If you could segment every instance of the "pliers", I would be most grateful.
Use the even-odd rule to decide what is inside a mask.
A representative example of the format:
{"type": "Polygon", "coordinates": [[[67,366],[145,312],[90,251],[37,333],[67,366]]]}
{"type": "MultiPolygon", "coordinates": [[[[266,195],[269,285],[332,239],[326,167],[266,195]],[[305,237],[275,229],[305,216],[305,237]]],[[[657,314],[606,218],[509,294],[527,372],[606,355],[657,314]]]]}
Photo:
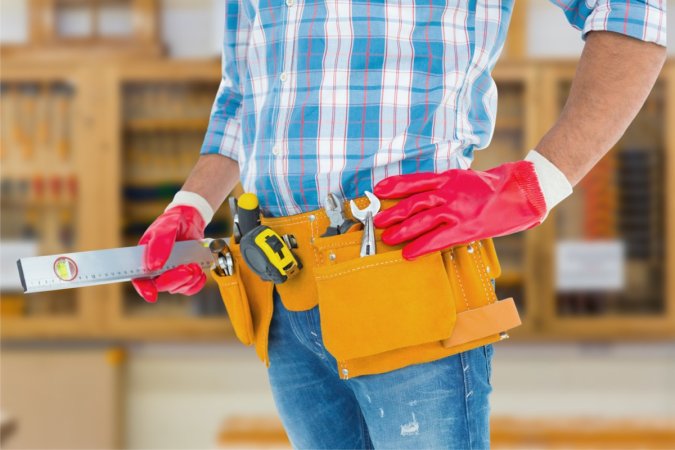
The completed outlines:
{"type": "Polygon", "coordinates": [[[330,222],[330,224],[326,231],[321,237],[334,236],[339,234],[343,234],[350,230],[353,226],[358,224],[358,222],[347,218],[344,213],[343,204],[335,194],[329,193],[326,198],[325,205],[325,210],[330,222]]]}

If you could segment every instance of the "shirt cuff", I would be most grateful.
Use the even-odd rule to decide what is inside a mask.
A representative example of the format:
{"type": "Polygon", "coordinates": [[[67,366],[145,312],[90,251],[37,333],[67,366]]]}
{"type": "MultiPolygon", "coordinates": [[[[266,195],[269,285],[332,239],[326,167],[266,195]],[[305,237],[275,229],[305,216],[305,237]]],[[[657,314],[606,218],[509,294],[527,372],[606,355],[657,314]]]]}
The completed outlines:
{"type": "Polygon", "coordinates": [[[200,154],[220,154],[238,162],[238,154],[241,143],[241,126],[239,118],[235,117],[224,120],[212,116],[201,149],[200,154]]]}
{"type": "Polygon", "coordinates": [[[584,22],[583,33],[584,38],[590,31],[609,31],[618,33],[647,42],[651,42],[666,47],[666,14],[665,1],[663,7],[657,6],[653,2],[643,1],[610,0],[599,2],[584,22]]]}

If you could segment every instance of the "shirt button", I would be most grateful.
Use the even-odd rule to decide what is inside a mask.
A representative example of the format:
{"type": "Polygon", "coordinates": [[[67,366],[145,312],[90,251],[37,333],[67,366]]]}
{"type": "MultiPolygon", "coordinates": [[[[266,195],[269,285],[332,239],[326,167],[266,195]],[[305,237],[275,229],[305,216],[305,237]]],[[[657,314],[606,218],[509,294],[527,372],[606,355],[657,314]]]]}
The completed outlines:
{"type": "Polygon", "coordinates": [[[272,150],[272,153],[276,156],[280,155],[281,151],[280,147],[279,145],[275,145],[272,150]]]}
{"type": "Polygon", "coordinates": [[[295,0],[286,0],[286,5],[289,7],[291,7],[295,5],[295,0]]]}
{"type": "Polygon", "coordinates": [[[280,76],[280,80],[283,82],[287,81],[288,77],[288,73],[286,72],[282,72],[280,76]]]}

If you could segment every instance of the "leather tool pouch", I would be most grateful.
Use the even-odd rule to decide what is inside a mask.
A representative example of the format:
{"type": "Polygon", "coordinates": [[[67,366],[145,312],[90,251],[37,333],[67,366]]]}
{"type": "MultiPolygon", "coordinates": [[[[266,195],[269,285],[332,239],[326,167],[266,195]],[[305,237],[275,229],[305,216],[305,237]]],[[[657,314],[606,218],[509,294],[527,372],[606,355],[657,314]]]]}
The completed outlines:
{"type": "MultiPolygon", "coordinates": [[[[299,246],[294,251],[304,265],[300,273],[277,287],[286,308],[292,311],[303,311],[319,305],[324,344],[341,366],[341,377],[387,372],[414,363],[429,361],[500,339],[499,333],[519,325],[520,321],[512,298],[498,302],[490,279],[500,277],[500,268],[492,241],[488,239],[430,254],[411,262],[403,260],[400,246],[388,246],[381,242],[382,230],[375,229],[377,254],[360,258],[362,231],[355,231],[335,236],[319,237],[329,222],[325,216],[308,214],[270,219],[263,218],[263,222],[279,233],[295,235],[299,246]]],[[[273,284],[260,279],[243,261],[239,245],[229,240],[234,262],[233,276],[212,274],[218,285],[237,337],[246,345],[254,344],[259,358],[269,365],[267,348],[269,329],[273,313],[273,284]]]]}
{"type": "Polygon", "coordinates": [[[272,295],[273,283],[260,280],[256,274],[250,270],[243,260],[239,246],[231,239],[229,244],[234,262],[234,270],[232,276],[220,276],[214,271],[210,271],[218,286],[235,334],[240,341],[246,345],[256,344],[256,350],[261,359],[267,362],[266,345],[266,339],[256,339],[257,335],[267,334],[272,315],[272,295]]]}
{"type": "Polygon", "coordinates": [[[400,248],[386,246],[380,239],[381,232],[376,230],[377,254],[366,257],[359,257],[362,232],[353,232],[336,236],[316,239],[315,244],[319,257],[315,274],[318,293],[322,332],[325,346],[338,361],[348,360],[382,353],[392,350],[447,339],[452,333],[456,316],[454,295],[442,253],[436,252],[419,258],[413,262],[403,260],[400,248]]]}
{"type": "Polygon", "coordinates": [[[215,270],[211,270],[212,277],[216,282],[233,328],[236,335],[239,340],[246,345],[251,345],[254,341],[254,333],[251,314],[248,297],[241,279],[240,266],[236,260],[233,274],[229,276],[219,275],[215,270]]]}

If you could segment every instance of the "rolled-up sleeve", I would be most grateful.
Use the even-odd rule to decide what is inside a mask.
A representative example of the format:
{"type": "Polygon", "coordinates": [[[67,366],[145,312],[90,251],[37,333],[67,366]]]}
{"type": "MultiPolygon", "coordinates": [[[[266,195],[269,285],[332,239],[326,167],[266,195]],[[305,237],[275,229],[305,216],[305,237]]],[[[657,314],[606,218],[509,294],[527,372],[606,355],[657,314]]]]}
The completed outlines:
{"type": "Polygon", "coordinates": [[[225,32],[222,59],[222,77],[219,87],[211,112],[209,124],[201,150],[201,154],[220,154],[238,161],[238,154],[241,143],[241,106],[243,98],[240,81],[246,68],[246,52],[250,27],[239,0],[227,0],[226,9],[225,32]]]}
{"type": "Polygon", "coordinates": [[[622,34],[648,42],[652,42],[666,47],[666,0],[552,0],[550,1],[562,9],[570,24],[581,31],[584,38],[590,31],[609,31],[622,34]]]}

